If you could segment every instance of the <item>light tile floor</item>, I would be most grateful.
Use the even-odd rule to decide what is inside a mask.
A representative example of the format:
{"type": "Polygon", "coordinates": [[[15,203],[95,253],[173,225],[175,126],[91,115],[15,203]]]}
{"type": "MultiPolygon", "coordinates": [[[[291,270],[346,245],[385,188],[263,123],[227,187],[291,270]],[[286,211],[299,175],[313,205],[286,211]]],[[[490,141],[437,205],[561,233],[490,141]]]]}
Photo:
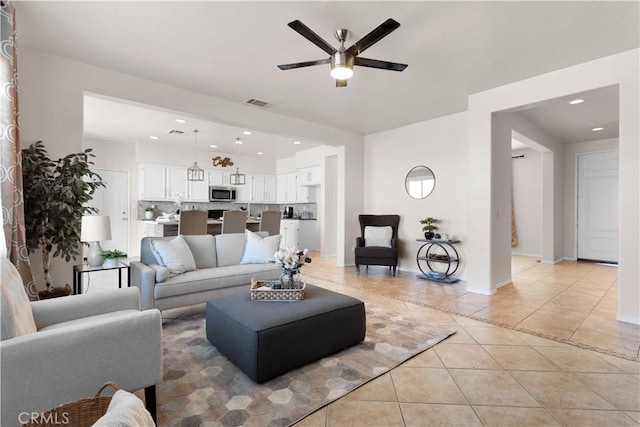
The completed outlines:
{"type": "MultiPolygon", "coordinates": [[[[640,328],[615,321],[615,268],[577,262],[543,266],[525,257],[513,257],[514,283],[501,289],[491,297],[467,293],[461,285],[447,285],[416,279],[413,273],[400,273],[394,278],[382,267],[372,267],[357,277],[354,268],[336,268],[334,259],[314,255],[312,264],[305,266],[304,275],[327,288],[358,297],[366,302],[406,313],[430,323],[453,326],[459,331],[450,338],[299,422],[299,426],[420,426],[428,425],[489,426],[640,426],[640,364],[637,359],[640,342],[640,328]],[[624,354],[626,359],[538,336],[550,336],[624,354]],[[539,335],[521,332],[524,327],[539,335]],[[496,321],[508,327],[496,326],[496,321]]],[[[98,291],[114,280],[93,275],[89,292],[98,291]]]]}
{"type": "Polygon", "coordinates": [[[525,257],[513,257],[514,284],[501,288],[494,297],[467,293],[461,285],[446,285],[417,279],[413,273],[399,273],[394,279],[383,267],[371,267],[357,276],[354,268],[335,268],[335,259],[315,257],[303,273],[310,278],[323,279],[320,284],[343,293],[354,295],[367,302],[410,313],[413,317],[433,323],[455,327],[459,331],[447,340],[301,421],[300,426],[384,425],[391,426],[453,425],[464,426],[624,426],[640,424],[640,365],[637,360],[640,343],[640,327],[615,321],[615,286],[617,270],[611,267],[579,262],[544,265],[525,257]],[[622,354],[628,358],[621,358],[557,341],[578,343],[622,354]],[[545,339],[541,335],[554,337],[558,340],[545,339]],[[525,328],[537,334],[524,333],[525,328]],[[455,315],[454,311],[468,316],[455,315]]]}

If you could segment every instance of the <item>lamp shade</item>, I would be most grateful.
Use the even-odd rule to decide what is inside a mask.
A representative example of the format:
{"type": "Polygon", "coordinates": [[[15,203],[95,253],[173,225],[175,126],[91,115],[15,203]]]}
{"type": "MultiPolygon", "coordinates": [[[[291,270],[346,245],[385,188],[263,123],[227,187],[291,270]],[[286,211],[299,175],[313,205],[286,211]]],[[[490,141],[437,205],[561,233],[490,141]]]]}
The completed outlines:
{"type": "Polygon", "coordinates": [[[87,242],[110,240],[111,238],[110,216],[103,216],[95,215],[93,216],[83,216],[81,226],[81,242],[87,242]]]}

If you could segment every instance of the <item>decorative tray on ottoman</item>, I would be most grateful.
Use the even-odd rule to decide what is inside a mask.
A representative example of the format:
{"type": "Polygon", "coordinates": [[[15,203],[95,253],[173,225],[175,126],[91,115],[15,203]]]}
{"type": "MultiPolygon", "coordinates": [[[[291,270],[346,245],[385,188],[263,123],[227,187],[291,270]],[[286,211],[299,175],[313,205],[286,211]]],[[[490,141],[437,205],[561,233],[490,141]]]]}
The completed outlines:
{"type": "Polygon", "coordinates": [[[252,279],[251,288],[251,300],[274,301],[296,301],[303,300],[304,298],[305,283],[303,281],[301,289],[274,289],[273,285],[280,285],[280,281],[258,280],[252,279]]]}

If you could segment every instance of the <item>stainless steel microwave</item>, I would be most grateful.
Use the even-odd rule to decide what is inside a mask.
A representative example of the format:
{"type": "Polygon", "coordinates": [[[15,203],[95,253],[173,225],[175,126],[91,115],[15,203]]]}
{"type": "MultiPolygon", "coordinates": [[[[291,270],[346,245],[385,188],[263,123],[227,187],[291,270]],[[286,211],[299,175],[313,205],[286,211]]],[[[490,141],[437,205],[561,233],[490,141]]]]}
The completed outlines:
{"type": "Polygon", "coordinates": [[[237,197],[237,192],[235,187],[231,187],[209,186],[209,201],[235,201],[237,197]]]}

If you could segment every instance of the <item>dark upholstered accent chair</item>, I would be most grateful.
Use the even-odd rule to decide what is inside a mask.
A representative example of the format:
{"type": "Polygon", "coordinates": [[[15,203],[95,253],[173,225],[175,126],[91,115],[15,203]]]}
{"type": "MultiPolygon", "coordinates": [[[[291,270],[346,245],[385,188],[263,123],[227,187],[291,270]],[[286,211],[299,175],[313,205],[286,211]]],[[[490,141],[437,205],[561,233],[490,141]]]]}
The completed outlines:
{"type": "Polygon", "coordinates": [[[397,215],[359,215],[359,219],[361,230],[361,236],[356,238],[355,257],[355,261],[357,274],[360,274],[360,265],[368,265],[388,266],[395,277],[398,260],[397,236],[400,217],[397,215]],[[378,227],[390,226],[392,230],[391,238],[389,243],[391,247],[377,246],[366,246],[365,237],[365,226],[378,227]]]}

